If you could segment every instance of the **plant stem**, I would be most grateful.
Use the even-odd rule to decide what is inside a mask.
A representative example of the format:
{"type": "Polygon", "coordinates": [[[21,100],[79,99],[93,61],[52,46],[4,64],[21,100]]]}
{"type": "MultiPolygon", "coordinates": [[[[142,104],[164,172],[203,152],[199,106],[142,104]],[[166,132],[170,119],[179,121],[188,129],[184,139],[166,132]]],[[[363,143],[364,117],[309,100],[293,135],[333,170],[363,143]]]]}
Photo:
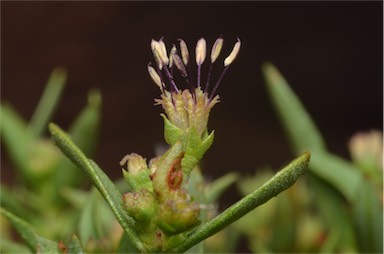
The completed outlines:
{"type": "Polygon", "coordinates": [[[263,185],[250,194],[246,196],[213,219],[195,230],[187,237],[185,241],[178,246],[172,249],[171,252],[183,252],[221,230],[242,217],[255,208],[263,204],[283,191],[287,189],[294,184],[299,177],[305,172],[309,164],[310,156],[310,152],[306,152],[296,159],[276,174],[276,175],[263,185]]]}

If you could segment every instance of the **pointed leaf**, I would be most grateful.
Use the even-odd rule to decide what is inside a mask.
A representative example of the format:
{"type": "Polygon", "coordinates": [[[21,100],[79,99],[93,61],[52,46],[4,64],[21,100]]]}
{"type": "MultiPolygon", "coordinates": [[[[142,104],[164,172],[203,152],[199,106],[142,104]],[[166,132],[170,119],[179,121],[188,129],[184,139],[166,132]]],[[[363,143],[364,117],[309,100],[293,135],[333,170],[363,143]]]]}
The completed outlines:
{"type": "Polygon", "coordinates": [[[270,63],[265,63],[263,66],[263,72],[267,87],[274,107],[279,116],[282,123],[296,153],[301,153],[306,150],[310,150],[312,153],[318,150],[322,151],[326,149],[323,139],[315,124],[307,112],[299,99],[289,86],[287,82],[274,66],[270,63]]]}
{"type": "Polygon", "coordinates": [[[28,247],[24,245],[10,240],[2,236],[0,238],[0,252],[3,253],[33,253],[28,247]]]}
{"type": "Polygon", "coordinates": [[[28,157],[28,147],[30,143],[34,140],[33,135],[27,127],[26,123],[18,113],[9,105],[0,105],[0,116],[1,114],[0,128],[2,140],[12,160],[12,161],[21,172],[24,176],[28,176],[28,167],[26,158],[28,157]]]}
{"type": "Polygon", "coordinates": [[[212,235],[218,232],[232,223],[236,221],[257,207],[263,204],[294,184],[299,177],[305,172],[309,164],[310,154],[311,153],[307,152],[296,159],[280,171],[271,179],[259,188],[245,197],[208,222],[197,228],[196,230],[189,234],[186,240],[171,250],[173,252],[183,252],[212,235]]]}
{"type": "Polygon", "coordinates": [[[67,134],[56,125],[51,122],[49,129],[53,138],[58,146],[66,156],[89,176],[95,186],[100,192],[109,205],[118,221],[138,250],[145,250],[145,247],[132,227],[135,225],[133,219],[127,216],[122,206],[122,196],[113,183],[104,172],[100,169],[96,163],[86,157],[82,152],[70,139],[67,134]]]}
{"type": "MultiPolygon", "coordinates": [[[[70,127],[69,133],[72,139],[87,156],[91,156],[95,151],[97,142],[101,116],[101,96],[99,90],[94,90],[89,93],[87,106],[80,113],[70,127]]],[[[79,177],[79,172],[74,164],[67,158],[63,158],[58,168],[55,179],[57,191],[61,191],[62,186],[77,186],[82,183],[83,177],[79,177]]]]}
{"type": "Polygon", "coordinates": [[[208,185],[208,189],[206,192],[207,203],[211,203],[216,202],[220,196],[228,187],[239,179],[239,175],[235,173],[231,172],[217,179],[213,182],[208,185]]]}
{"type": "Polygon", "coordinates": [[[46,85],[45,89],[37,107],[32,117],[30,122],[29,127],[32,133],[37,137],[43,133],[47,126],[53,114],[60,99],[67,78],[67,74],[65,69],[59,68],[55,68],[52,72],[46,85]]]}
{"type": "Polygon", "coordinates": [[[9,212],[1,207],[0,208],[0,214],[7,218],[11,224],[15,227],[16,231],[18,232],[32,252],[36,252],[37,251],[37,247],[38,241],[37,242],[35,231],[32,226],[22,219],[9,212]]]}
{"type": "Polygon", "coordinates": [[[359,242],[360,252],[365,253],[383,253],[383,211],[382,202],[376,194],[372,184],[367,183],[360,186],[361,187],[357,193],[356,198],[354,202],[353,211],[354,221],[359,242]]]}
{"type": "Polygon", "coordinates": [[[295,153],[299,153],[304,150],[310,149],[313,157],[310,169],[313,172],[335,186],[349,201],[353,200],[359,187],[363,182],[363,177],[355,167],[351,164],[342,159],[332,155],[327,152],[324,142],[315,124],[299,99],[289,86],[287,82],[272,64],[267,63],[263,65],[263,70],[267,86],[274,106],[280,118],[282,124],[293,146],[295,153]]]}
{"type": "Polygon", "coordinates": [[[17,216],[24,218],[28,218],[29,216],[28,212],[24,206],[20,201],[20,199],[11,192],[6,186],[2,184],[1,186],[0,184],[0,202],[1,206],[17,216]]]}

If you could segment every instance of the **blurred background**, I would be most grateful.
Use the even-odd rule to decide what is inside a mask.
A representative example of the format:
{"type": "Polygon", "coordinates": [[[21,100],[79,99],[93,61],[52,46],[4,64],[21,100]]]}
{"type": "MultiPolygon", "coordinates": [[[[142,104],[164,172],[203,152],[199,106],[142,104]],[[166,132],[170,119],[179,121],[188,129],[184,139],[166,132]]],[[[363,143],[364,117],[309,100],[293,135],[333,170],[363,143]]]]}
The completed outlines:
{"type": "MultiPolygon", "coordinates": [[[[102,126],[96,161],[113,179],[121,176],[119,161],[127,153],[136,152],[149,159],[155,155],[155,146],[163,143],[163,123],[159,115],[161,108],[153,105],[160,92],[147,73],[147,63],[153,60],[150,50],[150,41],[164,36],[168,48],[181,37],[188,43],[190,51],[194,51],[196,41],[201,37],[205,37],[209,46],[222,33],[224,38],[223,54],[229,54],[237,37],[241,38],[242,46],[239,56],[230,68],[219,89],[221,101],[213,110],[208,128],[215,131],[215,143],[205,156],[203,167],[204,173],[213,178],[230,171],[253,172],[259,167],[270,166],[277,169],[289,161],[293,156],[267,95],[259,66],[265,61],[271,61],[277,66],[308,109],[324,136],[331,151],[348,158],[347,142],[350,136],[359,130],[382,129],[383,67],[383,4],[379,1],[357,2],[112,2],[7,2],[1,1],[1,100],[10,102],[25,118],[29,119],[39,99],[50,73],[55,66],[64,66],[70,74],[65,91],[53,120],[65,129],[85,104],[88,91],[92,88],[100,89],[103,97],[102,126]]],[[[2,180],[12,180],[12,168],[2,148],[1,156],[2,180]]]]}

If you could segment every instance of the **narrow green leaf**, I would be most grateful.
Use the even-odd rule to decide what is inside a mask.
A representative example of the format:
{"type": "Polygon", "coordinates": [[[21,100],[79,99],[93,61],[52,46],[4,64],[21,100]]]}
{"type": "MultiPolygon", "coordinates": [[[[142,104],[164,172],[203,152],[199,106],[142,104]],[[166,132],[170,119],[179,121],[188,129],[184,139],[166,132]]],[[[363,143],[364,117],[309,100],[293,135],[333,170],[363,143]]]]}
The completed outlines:
{"type": "Polygon", "coordinates": [[[325,180],[331,184],[343,194],[349,201],[353,201],[360,187],[364,182],[364,180],[358,169],[354,165],[343,159],[337,156],[333,155],[329,153],[316,152],[312,159],[310,170],[318,176],[325,180]]]}
{"type": "Polygon", "coordinates": [[[99,90],[91,90],[88,95],[88,101],[86,106],[79,114],[71,125],[69,129],[69,133],[71,138],[77,145],[87,156],[91,156],[95,151],[96,146],[98,141],[98,136],[100,124],[101,116],[101,108],[102,100],[101,95],[99,90]]]}
{"type": "Polygon", "coordinates": [[[26,246],[10,240],[2,236],[0,238],[0,252],[3,253],[34,253],[26,246]]]}
{"type": "MultiPolygon", "coordinates": [[[[98,134],[100,125],[101,113],[101,96],[99,90],[92,90],[88,96],[88,102],[86,106],[76,118],[69,128],[69,134],[74,143],[76,143],[80,150],[88,156],[92,156],[95,151],[96,145],[98,141],[98,134]]],[[[63,186],[77,186],[83,182],[83,178],[79,176],[79,172],[74,164],[67,158],[63,158],[56,172],[55,181],[57,192],[60,192],[63,186]]]]}
{"type": "Polygon", "coordinates": [[[53,114],[60,99],[67,78],[67,74],[66,70],[58,67],[52,71],[44,91],[42,96],[36,109],[32,117],[30,122],[29,127],[33,134],[37,137],[41,135],[44,131],[53,114]]]}
{"type": "Polygon", "coordinates": [[[199,227],[187,236],[186,240],[178,246],[171,250],[171,252],[183,252],[212,235],[218,232],[224,228],[242,217],[257,207],[263,204],[294,184],[299,177],[303,174],[309,165],[310,153],[306,152],[301,156],[296,159],[280,171],[270,180],[250,194],[246,196],[213,219],[199,227]]]}
{"type": "Polygon", "coordinates": [[[125,231],[121,238],[119,243],[118,248],[116,252],[119,253],[125,254],[130,253],[138,253],[138,251],[135,247],[134,245],[130,240],[125,231]]]}
{"type": "Polygon", "coordinates": [[[365,253],[383,253],[383,213],[382,200],[380,200],[373,187],[373,183],[372,185],[367,183],[360,186],[361,187],[357,193],[354,202],[353,210],[354,222],[358,238],[359,247],[360,252],[365,253]]]}
{"type": "Polygon", "coordinates": [[[96,205],[95,199],[96,199],[95,191],[93,189],[89,195],[82,208],[78,226],[79,237],[83,243],[87,244],[90,239],[95,239],[93,240],[99,239],[99,233],[100,233],[97,226],[96,225],[98,224],[97,219],[97,215],[98,211],[96,205]]]}
{"type": "Polygon", "coordinates": [[[27,127],[26,122],[22,118],[11,106],[7,104],[8,105],[0,105],[0,116],[1,114],[0,128],[2,140],[6,148],[12,161],[15,165],[21,172],[24,176],[28,175],[28,167],[27,163],[28,153],[28,147],[30,143],[34,140],[33,135],[27,127]]]}
{"type": "MultiPolygon", "coordinates": [[[[312,199],[315,201],[314,204],[317,209],[326,229],[328,229],[328,234],[326,239],[320,250],[321,253],[334,253],[338,252],[345,253],[353,253],[357,251],[355,231],[351,222],[351,216],[346,206],[344,197],[341,194],[332,184],[327,182],[314,174],[309,174],[309,189],[312,199]]],[[[313,157],[311,161],[311,167],[313,162],[313,157]]]]}
{"type": "Polygon", "coordinates": [[[235,173],[231,172],[217,179],[213,182],[209,184],[207,189],[206,194],[207,203],[212,203],[217,201],[220,196],[228,187],[239,179],[239,175],[235,173]]]}
{"type": "Polygon", "coordinates": [[[78,209],[81,209],[84,205],[88,199],[89,195],[89,193],[85,191],[68,187],[64,187],[61,192],[61,195],[72,205],[78,209]]]}
{"type": "Polygon", "coordinates": [[[0,185],[0,204],[1,206],[17,216],[24,218],[28,218],[29,216],[28,212],[24,206],[20,201],[20,200],[17,195],[16,197],[4,184],[0,185]]]}
{"type": "Polygon", "coordinates": [[[115,218],[112,212],[107,205],[105,201],[97,190],[94,187],[89,194],[87,199],[83,206],[82,211],[80,216],[79,227],[79,237],[83,243],[87,244],[90,239],[98,241],[97,240],[102,238],[109,237],[110,232],[110,227],[114,224],[115,218]]]}
{"type": "Polygon", "coordinates": [[[299,154],[304,151],[309,150],[313,153],[318,150],[322,151],[326,149],[326,147],[322,137],[315,124],[307,112],[299,99],[289,86],[287,82],[276,68],[270,63],[265,63],[263,66],[263,72],[267,87],[274,106],[287,133],[291,143],[296,153],[299,154]]]}
{"type": "Polygon", "coordinates": [[[0,214],[2,215],[9,220],[9,221],[15,228],[22,238],[26,243],[30,250],[35,253],[37,251],[37,247],[38,241],[37,242],[35,231],[32,226],[22,219],[18,217],[4,209],[4,208],[0,207],[0,214]]]}
{"type": "Polygon", "coordinates": [[[270,63],[263,64],[263,71],[269,93],[275,109],[279,116],[282,124],[285,129],[287,136],[290,140],[296,154],[298,154],[305,150],[311,150],[313,159],[311,165],[310,170],[314,173],[335,186],[350,202],[354,197],[359,187],[363,182],[363,178],[359,171],[351,164],[339,158],[328,153],[320,133],[315,124],[299,99],[289,86],[289,85],[276,68],[270,63]]]}
{"type": "Polygon", "coordinates": [[[49,130],[57,145],[67,157],[87,174],[90,178],[95,186],[100,192],[109,205],[118,221],[129,237],[137,249],[141,251],[145,251],[145,247],[134,230],[133,228],[134,224],[134,220],[127,216],[122,206],[122,201],[121,194],[114,185],[112,181],[108,177],[98,166],[97,164],[87,158],[82,152],[70,139],[67,134],[56,125],[52,123],[49,126],[49,130]]]}

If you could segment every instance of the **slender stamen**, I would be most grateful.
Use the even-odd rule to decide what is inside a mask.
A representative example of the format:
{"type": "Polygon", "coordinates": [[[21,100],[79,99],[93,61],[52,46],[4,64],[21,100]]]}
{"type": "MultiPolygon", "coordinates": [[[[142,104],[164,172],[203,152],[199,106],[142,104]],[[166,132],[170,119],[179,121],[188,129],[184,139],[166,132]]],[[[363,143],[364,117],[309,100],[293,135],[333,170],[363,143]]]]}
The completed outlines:
{"type": "Polygon", "coordinates": [[[217,89],[220,83],[226,72],[228,68],[228,66],[226,66],[220,76],[216,84],[213,89],[209,98],[209,101],[213,101],[211,100],[213,99],[217,89]]]}
{"type": "Polygon", "coordinates": [[[201,88],[200,87],[201,75],[201,65],[196,66],[198,67],[197,74],[197,87],[201,88]]]}
{"type": "Polygon", "coordinates": [[[176,92],[180,92],[179,91],[178,87],[177,87],[173,77],[168,68],[166,65],[164,65],[163,68],[167,77],[168,78],[171,85],[171,89],[176,92]]]}
{"type": "Polygon", "coordinates": [[[209,69],[206,83],[204,91],[206,93],[208,92],[208,88],[210,83],[211,74],[213,67],[213,62],[211,62],[210,65],[209,69]]]}

